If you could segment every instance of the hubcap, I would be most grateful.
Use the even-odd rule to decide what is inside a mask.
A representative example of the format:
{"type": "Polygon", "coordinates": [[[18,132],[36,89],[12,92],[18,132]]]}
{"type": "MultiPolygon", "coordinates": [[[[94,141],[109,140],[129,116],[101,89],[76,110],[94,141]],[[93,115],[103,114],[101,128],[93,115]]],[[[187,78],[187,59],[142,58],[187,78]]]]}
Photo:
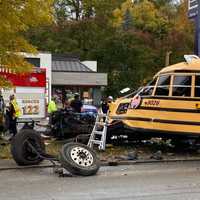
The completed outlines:
{"type": "Polygon", "coordinates": [[[71,153],[71,157],[74,162],[79,165],[84,167],[88,167],[92,165],[93,163],[93,157],[91,153],[86,149],[82,147],[74,147],[73,149],[72,147],[71,153]]]}

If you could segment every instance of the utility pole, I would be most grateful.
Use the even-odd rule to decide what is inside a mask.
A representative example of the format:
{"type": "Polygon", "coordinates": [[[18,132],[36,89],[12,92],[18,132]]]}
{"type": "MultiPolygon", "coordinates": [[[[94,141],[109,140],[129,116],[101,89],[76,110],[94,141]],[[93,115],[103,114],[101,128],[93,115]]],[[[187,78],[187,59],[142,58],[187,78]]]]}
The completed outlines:
{"type": "Polygon", "coordinates": [[[165,62],[165,66],[169,66],[170,62],[170,56],[172,53],[172,51],[167,51],[166,53],[165,62]]]}

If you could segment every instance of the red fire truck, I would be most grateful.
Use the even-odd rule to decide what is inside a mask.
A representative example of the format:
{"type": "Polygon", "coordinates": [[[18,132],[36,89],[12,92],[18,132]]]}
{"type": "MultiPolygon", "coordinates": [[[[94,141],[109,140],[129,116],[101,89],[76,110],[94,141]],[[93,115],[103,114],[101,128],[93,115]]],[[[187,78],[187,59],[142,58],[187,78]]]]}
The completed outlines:
{"type": "Polygon", "coordinates": [[[19,119],[30,119],[32,120],[44,118],[46,115],[46,104],[48,96],[46,76],[46,70],[41,68],[34,68],[34,70],[30,73],[26,74],[22,74],[10,73],[8,70],[0,68],[0,76],[3,76],[13,84],[13,88],[11,89],[3,89],[3,92],[2,92],[6,105],[9,103],[9,97],[11,94],[15,94],[18,103],[21,109],[22,115],[19,119]]]}
{"type": "Polygon", "coordinates": [[[18,165],[36,165],[40,163],[44,159],[48,160],[52,162],[60,162],[61,166],[66,170],[73,174],[87,176],[96,174],[100,167],[98,159],[96,156],[95,152],[91,150],[88,146],[82,144],[74,143],[69,143],[64,145],[61,150],[59,156],[48,155],[45,151],[45,146],[44,139],[41,138],[40,133],[34,129],[34,124],[33,120],[35,121],[42,118],[46,117],[46,103],[48,98],[48,94],[46,76],[46,70],[39,68],[35,68],[32,73],[26,74],[17,74],[11,73],[1,68],[0,76],[3,76],[13,84],[13,89],[5,90],[4,88],[3,95],[6,103],[9,103],[9,96],[15,93],[17,101],[20,106],[22,113],[21,122],[27,124],[26,128],[23,127],[14,137],[11,141],[11,153],[14,159],[18,165]],[[32,121],[33,126],[28,126],[28,122],[32,121]]]}

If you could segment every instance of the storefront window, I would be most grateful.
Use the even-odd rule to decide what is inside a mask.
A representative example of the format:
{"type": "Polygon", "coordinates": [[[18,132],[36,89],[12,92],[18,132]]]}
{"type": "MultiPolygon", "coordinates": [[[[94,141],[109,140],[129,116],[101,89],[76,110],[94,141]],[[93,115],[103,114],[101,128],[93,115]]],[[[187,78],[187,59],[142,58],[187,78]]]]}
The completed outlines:
{"type": "Polygon", "coordinates": [[[59,105],[59,107],[64,107],[64,106],[67,100],[68,101],[70,102],[73,99],[75,94],[78,93],[80,95],[80,99],[82,100],[84,104],[93,104],[93,88],[87,87],[69,86],[53,86],[52,91],[52,95],[56,97],[57,101],[57,102],[59,105]]]}

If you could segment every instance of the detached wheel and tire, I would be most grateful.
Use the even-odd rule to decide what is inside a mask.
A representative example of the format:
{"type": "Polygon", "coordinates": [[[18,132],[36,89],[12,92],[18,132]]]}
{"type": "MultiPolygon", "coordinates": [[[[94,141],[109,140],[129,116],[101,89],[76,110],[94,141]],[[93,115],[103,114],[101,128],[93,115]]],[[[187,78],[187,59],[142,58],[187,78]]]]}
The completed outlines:
{"type": "Polygon", "coordinates": [[[77,175],[88,176],[96,174],[99,169],[100,165],[100,163],[97,157],[95,152],[87,146],[83,144],[77,143],[67,143],[69,144],[65,144],[62,148],[59,155],[59,160],[63,167],[69,171],[71,173],[77,175]]]}
{"type": "Polygon", "coordinates": [[[18,133],[15,136],[12,140],[11,143],[11,151],[13,158],[18,165],[35,165],[39,164],[39,163],[44,160],[35,152],[35,150],[38,152],[45,152],[45,145],[40,135],[37,134],[37,132],[31,129],[26,129],[22,130],[18,133]],[[34,148],[34,149],[32,148],[33,146],[34,148]]]}

